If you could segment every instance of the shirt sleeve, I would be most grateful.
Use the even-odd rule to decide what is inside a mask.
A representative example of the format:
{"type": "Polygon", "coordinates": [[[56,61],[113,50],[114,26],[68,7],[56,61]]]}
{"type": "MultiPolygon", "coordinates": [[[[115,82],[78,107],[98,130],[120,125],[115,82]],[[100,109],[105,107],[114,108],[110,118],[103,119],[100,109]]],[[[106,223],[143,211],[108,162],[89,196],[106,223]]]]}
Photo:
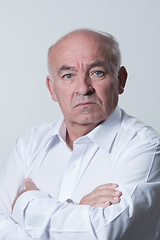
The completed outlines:
{"type": "Polygon", "coordinates": [[[0,240],[27,240],[31,239],[26,233],[22,227],[13,220],[11,214],[13,201],[18,192],[22,190],[24,187],[23,183],[24,177],[24,169],[23,162],[19,160],[24,158],[21,154],[17,149],[17,148],[21,148],[21,143],[18,141],[15,145],[13,149],[5,163],[0,172],[0,240]]]}
{"type": "Polygon", "coordinates": [[[145,145],[139,148],[135,147],[135,152],[133,146],[132,153],[126,151],[112,171],[110,179],[119,184],[122,195],[121,202],[106,208],[95,208],[88,206],[75,205],[71,203],[63,202],[61,203],[51,198],[46,194],[40,191],[30,191],[25,193],[20,196],[15,205],[12,216],[17,223],[19,223],[29,236],[34,239],[74,240],[78,238],[80,240],[92,240],[96,239],[101,240],[136,240],[148,240],[155,239],[157,223],[160,215],[160,203],[159,199],[160,195],[160,146],[153,144],[151,145],[145,145]],[[133,161],[135,165],[131,165],[133,161]]]}

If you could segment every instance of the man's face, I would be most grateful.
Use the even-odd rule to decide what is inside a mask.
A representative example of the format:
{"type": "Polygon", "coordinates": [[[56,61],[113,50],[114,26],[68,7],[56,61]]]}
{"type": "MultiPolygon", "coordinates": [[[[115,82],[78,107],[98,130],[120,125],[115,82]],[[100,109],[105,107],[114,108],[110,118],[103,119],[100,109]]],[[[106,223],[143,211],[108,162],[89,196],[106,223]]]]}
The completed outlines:
{"type": "Polygon", "coordinates": [[[50,81],[49,87],[53,100],[58,102],[65,118],[66,124],[75,124],[86,125],[90,124],[95,126],[108,118],[117,105],[118,99],[118,95],[120,92],[118,74],[109,74],[109,70],[106,61],[106,53],[104,44],[103,44],[92,37],[82,35],[74,36],[74,35],[63,40],[54,47],[53,54],[51,51],[51,59],[50,64],[53,69],[53,82],[50,81]]]}

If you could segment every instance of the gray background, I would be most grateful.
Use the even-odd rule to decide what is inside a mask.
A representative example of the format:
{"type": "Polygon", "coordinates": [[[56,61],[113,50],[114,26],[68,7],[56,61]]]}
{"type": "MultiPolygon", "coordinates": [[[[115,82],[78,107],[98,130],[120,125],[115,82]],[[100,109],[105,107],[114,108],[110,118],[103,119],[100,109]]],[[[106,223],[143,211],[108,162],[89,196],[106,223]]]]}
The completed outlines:
{"type": "Polygon", "coordinates": [[[159,108],[160,96],[159,92],[160,86],[159,74],[160,64],[160,0],[154,0],[68,0],[0,0],[0,79],[1,83],[0,92],[0,168],[11,150],[16,138],[32,126],[40,123],[52,121],[62,116],[57,103],[53,103],[45,85],[45,78],[47,74],[47,51],[49,46],[65,34],[78,28],[89,28],[108,32],[114,35],[119,41],[122,54],[122,62],[126,67],[129,73],[127,85],[124,93],[120,98],[120,107],[124,108],[128,113],[135,116],[160,132],[160,113],[159,108]]]}

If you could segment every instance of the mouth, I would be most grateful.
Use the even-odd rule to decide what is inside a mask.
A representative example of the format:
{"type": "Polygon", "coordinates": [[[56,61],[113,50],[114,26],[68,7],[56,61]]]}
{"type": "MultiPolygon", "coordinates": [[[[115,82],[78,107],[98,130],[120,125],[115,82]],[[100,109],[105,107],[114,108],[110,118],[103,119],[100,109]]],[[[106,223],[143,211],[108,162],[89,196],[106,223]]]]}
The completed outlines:
{"type": "Polygon", "coordinates": [[[97,103],[91,102],[81,102],[77,104],[74,108],[88,107],[96,104],[97,103]]]}

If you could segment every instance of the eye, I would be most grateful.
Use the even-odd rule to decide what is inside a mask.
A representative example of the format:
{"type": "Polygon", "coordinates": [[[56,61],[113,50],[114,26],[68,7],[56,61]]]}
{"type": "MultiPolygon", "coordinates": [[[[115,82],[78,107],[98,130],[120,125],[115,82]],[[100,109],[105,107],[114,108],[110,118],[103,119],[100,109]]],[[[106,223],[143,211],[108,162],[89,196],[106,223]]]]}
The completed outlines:
{"type": "Polygon", "coordinates": [[[70,79],[72,78],[72,74],[65,74],[63,77],[63,78],[70,79]]]}
{"type": "Polygon", "coordinates": [[[94,75],[98,76],[102,76],[100,77],[104,76],[104,72],[100,70],[98,70],[94,72],[94,75]]]}

